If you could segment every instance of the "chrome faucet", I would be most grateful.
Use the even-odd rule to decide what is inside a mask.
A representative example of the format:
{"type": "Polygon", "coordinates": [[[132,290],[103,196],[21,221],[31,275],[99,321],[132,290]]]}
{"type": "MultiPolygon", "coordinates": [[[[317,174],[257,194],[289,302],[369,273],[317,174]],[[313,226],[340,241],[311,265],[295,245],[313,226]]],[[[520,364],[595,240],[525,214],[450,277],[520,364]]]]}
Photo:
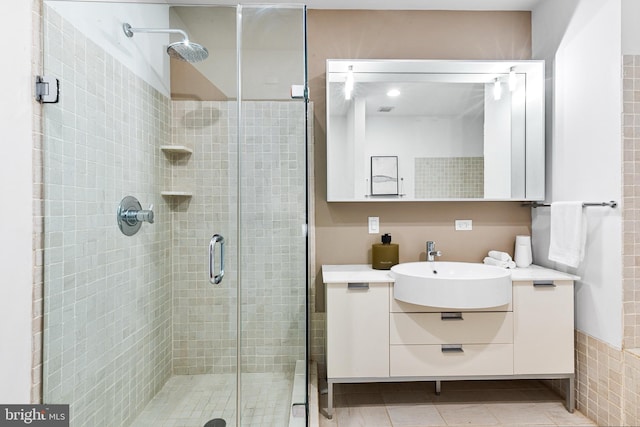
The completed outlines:
{"type": "Polygon", "coordinates": [[[427,241],[426,244],[426,255],[427,261],[435,261],[435,257],[438,256],[442,256],[442,255],[441,251],[436,251],[435,248],[435,242],[433,241],[427,241]]]}

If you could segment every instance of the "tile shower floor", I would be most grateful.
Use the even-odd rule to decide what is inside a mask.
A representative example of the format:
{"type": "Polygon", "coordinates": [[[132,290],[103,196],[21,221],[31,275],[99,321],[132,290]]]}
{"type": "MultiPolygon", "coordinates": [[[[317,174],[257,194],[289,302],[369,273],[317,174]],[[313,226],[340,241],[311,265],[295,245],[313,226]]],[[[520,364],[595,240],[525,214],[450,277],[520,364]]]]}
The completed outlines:
{"type": "MultiPolygon", "coordinates": [[[[460,382],[442,382],[442,392],[440,396],[435,395],[433,382],[409,383],[336,384],[334,388],[335,412],[332,420],[328,420],[324,415],[320,414],[320,427],[353,427],[357,426],[370,427],[415,427],[460,425],[485,426],[590,426],[597,425],[576,410],[572,415],[565,408],[563,399],[538,381],[458,381],[460,382]]],[[[327,408],[327,396],[323,393],[320,400],[320,408],[327,408]]]]}
{"type": "MultiPolygon", "coordinates": [[[[171,377],[160,391],[149,403],[133,423],[131,427],[202,427],[208,421],[214,418],[224,418],[227,422],[227,426],[235,426],[235,374],[217,374],[215,375],[180,375],[171,377]]],[[[282,373],[251,373],[242,375],[243,398],[243,426],[261,427],[266,426],[287,426],[289,421],[290,405],[293,375],[282,373]]]]}

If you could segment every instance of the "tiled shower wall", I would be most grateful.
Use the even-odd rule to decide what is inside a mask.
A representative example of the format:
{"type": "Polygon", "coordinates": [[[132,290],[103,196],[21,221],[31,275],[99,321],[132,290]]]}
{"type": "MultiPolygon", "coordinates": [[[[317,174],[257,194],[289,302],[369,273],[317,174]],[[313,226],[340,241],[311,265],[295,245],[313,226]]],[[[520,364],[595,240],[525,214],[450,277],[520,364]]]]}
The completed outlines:
{"type": "Polygon", "coordinates": [[[236,289],[239,279],[242,284],[242,372],[292,372],[296,360],[305,359],[305,316],[306,252],[302,226],[305,221],[305,189],[304,104],[297,102],[252,101],[243,103],[242,116],[243,127],[241,161],[238,167],[235,128],[237,104],[233,102],[173,101],[172,143],[191,147],[194,154],[171,158],[172,179],[168,185],[173,189],[192,191],[193,197],[174,201],[174,229],[172,246],[174,251],[174,374],[218,373],[235,371],[236,289]],[[225,236],[225,277],[220,285],[210,285],[208,278],[208,242],[214,232],[225,236]],[[241,217],[237,214],[238,200],[235,191],[239,166],[241,177],[240,201],[241,217]],[[240,234],[242,253],[238,254],[238,220],[242,223],[240,234]]]}
{"type": "Polygon", "coordinates": [[[47,105],[45,112],[45,284],[45,353],[44,402],[71,404],[71,426],[103,426],[128,425],[171,375],[171,228],[169,207],[159,195],[166,172],[159,146],[170,142],[170,101],[124,67],[49,8],[45,8],[45,72],[61,79],[61,103],[47,105]],[[127,195],[135,195],[145,207],[153,202],[156,219],[154,224],[144,224],[138,234],[127,238],[118,228],[115,213],[120,200],[127,195]]]}

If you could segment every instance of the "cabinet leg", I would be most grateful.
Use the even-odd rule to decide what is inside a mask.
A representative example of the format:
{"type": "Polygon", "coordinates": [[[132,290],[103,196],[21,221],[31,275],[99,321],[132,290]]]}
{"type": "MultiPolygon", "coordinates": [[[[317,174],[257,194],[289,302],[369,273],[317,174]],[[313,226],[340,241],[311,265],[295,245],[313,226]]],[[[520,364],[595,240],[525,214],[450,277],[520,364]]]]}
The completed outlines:
{"type": "Polygon", "coordinates": [[[332,420],[334,408],[333,407],[333,382],[328,380],[327,384],[328,384],[327,407],[327,418],[332,420]]]}
{"type": "Polygon", "coordinates": [[[567,400],[566,402],[567,410],[571,413],[573,413],[575,408],[575,376],[573,375],[568,378],[567,385],[566,395],[567,400]]]}
{"type": "Polygon", "coordinates": [[[440,380],[436,380],[435,383],[435,394],[439,396],[441,393],[441,382],[440,380]]]}

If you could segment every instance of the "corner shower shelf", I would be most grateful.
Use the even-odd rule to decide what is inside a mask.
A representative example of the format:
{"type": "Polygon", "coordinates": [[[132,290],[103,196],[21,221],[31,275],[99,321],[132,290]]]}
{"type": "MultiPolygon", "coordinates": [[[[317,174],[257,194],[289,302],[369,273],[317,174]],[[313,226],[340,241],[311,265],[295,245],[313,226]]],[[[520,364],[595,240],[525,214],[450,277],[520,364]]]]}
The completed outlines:
{"type": "Polygon", "coordinates": [[[161,191],[161,195],[167,197],[180,197],[189,198],[193,196],[193,192],[181,191],[161,191]]]}
{"type": "Polygon", "coordinates": [[[188,147],[180,145],[164,145],[159,148],[164,152],[170,154],[178,154],[183,155],[190,154],[194,153],[192,149],[188,147]]]}

